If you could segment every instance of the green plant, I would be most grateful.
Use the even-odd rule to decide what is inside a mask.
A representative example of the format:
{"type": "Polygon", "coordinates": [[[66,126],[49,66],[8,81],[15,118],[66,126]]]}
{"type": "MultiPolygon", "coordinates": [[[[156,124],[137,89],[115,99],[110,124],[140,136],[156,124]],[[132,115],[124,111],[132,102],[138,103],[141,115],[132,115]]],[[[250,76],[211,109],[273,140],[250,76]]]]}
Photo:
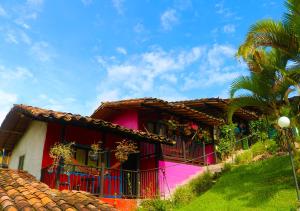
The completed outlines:
{"type": "Polygon", "coordinates": [[[167,200],[155,199],[147,199],[149,200],[145,200],[141,203],[139,209],[138,207],[138,211],[165,211],[170,210],[171,204],[171,202],[167,200]]]}
{"type": "Polygon", "coordinates": [[[250,121],[249,125],[249,129],[252,136],[252,142],[262,141],[268,138],[268,132],[270,127],[268,123],[265,119],[261,118],[262,119],[250,121]]]}
{"type": "Polygon", "coordinates": [[[198,196],[202,194],[204,192],[208,190],[213,184],[213,176],[211,172],[207,171],[205,173],[201,175],[190,181],[189,186],[190,184],[191,189],[194,194],[194,195],[198,196]]]}
{"type": "Polygon", "coordinates": [[[136,143],[135,143],[131,141],[125,140],[120,141],[122,142],[115,142],[118,144],[115,150],[115,156],[117,160],[118,160],[122,163],[129,159],[128,158],[128,157],[130,154],[137,153],[139,152],[136,143]]]}
{"type": "Polygon", "coordinates": [[[223,174],[213,186],[205,193],[191,200],[187,205],[175,210],[178,211],[221,211],[225,210],[230,211],[232,210],[237,211],[248,211],[252,210],[261,211],[288,210],[295,206],[296,199],[295,186],[291,177],[291,165],[289,165],[289,156],[275,156],[268,159],[248,164],[235,167],[229,172],[223,174]]]}
{"type": "Polygon", "coordinates": [[[172,196],[172,201],[176,207],[179,207],[188,204],[191,199],[195,197],[194,192],[193,194],[191,187],[189,185],[185,185],[177,188],[176,189],[172,196]]]}
{"type": "MultiPolygon", "coordinates": [[[[56,167],[61,164],[68,164],[72,163],[72,159],[73,155],[72,145],[74,145],[74,142],[72,142],[67,144],[59,143],[55,143],[50,149],[49,155],[53,160],[53,162],[50,168],[49,167],[49,171],[52,171],[54,167],[56,167]]],[[[70,166],[66,166],[65,168],[64,166],[64,170],[68,172],[70,169],[68,168],[72,168],[70,166]]]]}
{"type": "Polygon", "coordinates": [[[232,167],[232,164],[228,163],[224,163],[224,165],[222,171],[223,173],[231,171],[232,167]]]}
{"type": "Polygon", "coordinates": [[[269,139],[264,142],[267,152],[271,153],[269,154],[274,154],[279,150],[279,146],[278,145],[274,140],[270,139],[269,139]]]}
{"type": "Polygon", "coordinates": [[[267,150],[265,143],[261,141],[258,142],[251,146],[251,149],[253,157],[257,156],[258,155],[264,154],[267,150]]]}
{"type": "Polygon", "coordinates": [[[72,146],[74,143],[72,142],[67,144],[59,143],[55,143],[50,149],[49,156],[53,159],[53,163],[54,165],[58,165],[59,162],[62,158],[64,162],[65,163],[69,163],[71,162],[73,153],[72,146]]]}
{"type": "Polygon", "coordinates": [[[220,138],[217,144],[217,145],[216,149],[220,156],[222,160],[228,157],[232,153],[234,149],[235,141],[234,130],[236,126],[236,124],[227,124],[229,125],[224,125],[220,127],[220,138]]]}
{"type": "Polygon", "coordinates": [[[235,161],[236,164],[246,164],[251,162],[253,157],[252,151],[251,150],[247,150],[242,153],[236,156],[235,161]]]}

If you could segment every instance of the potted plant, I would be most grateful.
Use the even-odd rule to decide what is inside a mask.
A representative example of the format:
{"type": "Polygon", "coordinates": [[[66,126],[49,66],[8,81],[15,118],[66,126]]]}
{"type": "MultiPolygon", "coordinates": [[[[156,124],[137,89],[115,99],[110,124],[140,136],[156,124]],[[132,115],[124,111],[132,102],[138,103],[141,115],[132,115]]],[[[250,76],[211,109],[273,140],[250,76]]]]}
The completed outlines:
{"type": "Polygon", "coordinates": [[[138,148],[136,144],[134,142],[123,139],[125,140],[120,141],[122,142],[117,142],[118,145],[117,146],[115,150],[115,155],[116,159],[120,161],[120,163],[123,163],[128,160],[129,155],[134,153],[138,153],[139,151],[137,150],[138,148]]]}
{"type": "Polygon", "coordinates": [[[99,145],[100,144],[95,144],[95,143],[91,145],[91,149],[93,150],[89,151],[89,156],[90,160],[95,161],[97,161],[99,156],[98,156],[101,149],[99,145]]]}
{"type": "MultiPolygon", "coordinates": [[[[52,164],[48,170],[49,174],[53,172],[53,168],[58,166],[61,162],[65,164],[68,164],[72,162],[73,149],[72,148],[73,142],[65,144],[63,143],[56,143],[50,148],[49,157],[53,159],[53,163],[52,164]]],[[[64,167],[65,171],[68,171],[68,168],[64,167]]]]}

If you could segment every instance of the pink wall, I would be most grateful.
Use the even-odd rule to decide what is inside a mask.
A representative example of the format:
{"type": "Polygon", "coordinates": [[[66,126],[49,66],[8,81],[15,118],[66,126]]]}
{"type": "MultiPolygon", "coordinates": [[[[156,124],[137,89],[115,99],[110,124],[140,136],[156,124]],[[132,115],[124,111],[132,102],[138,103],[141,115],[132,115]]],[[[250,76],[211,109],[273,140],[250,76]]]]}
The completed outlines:
{"type": "Polygon", "coordinates": [[[115,116],[110,120],[112,122],[128,128],[136,130],[138,129],[138,115],[137,111],[131,110],[125,110],[127,111],[123,111],[115,116]]]}
{"type": "Polygon", "coordinates": [[[164,196],[168,196],[170,195],[169,190],[170,189],[171,194],[175,187],[183,183],[192,176],[205,170],[204,169],[204,168],[200,166],[191,165],[185,164],[180,164],[175,162],[163,161],[159,161],[159,169],[163,169],[159,171],[159,177],[160,193],[162,197],[164,196]],[[165,174],[161,171],[164,170],[165,174]]]}
{"type": "Polygon", "coordinates": [[[215,164],[215,154],[213,153],[214,151],[214,145],[212,144],[208,144],[210,145],[206,145],[205,148],[205,152],[207,156],[206,157],[206,164],[210,165],[211,164],[215,164]]]}

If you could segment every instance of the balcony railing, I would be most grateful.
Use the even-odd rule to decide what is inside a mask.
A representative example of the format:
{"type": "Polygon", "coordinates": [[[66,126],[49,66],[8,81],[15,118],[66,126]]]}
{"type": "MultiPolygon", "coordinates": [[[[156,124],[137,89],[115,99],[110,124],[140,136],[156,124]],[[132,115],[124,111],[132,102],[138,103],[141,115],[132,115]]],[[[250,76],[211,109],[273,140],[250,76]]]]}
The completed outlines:
{"type": "Polygon", "coordinates": [[[142,170],[126,170],[120,169],[100,168],[77,165],[67,165],[55,168],[46,168],[42,169],[41,181],[47,184],[50,188],[74,190],[86,191],[98,196],[105,197],[130,198],[145,198],[154,197],[159,194],[158,175],[158,169],[148,171],[142,170]]]}
{"type": "Polygon", "coordinates": [[[188,161],[193,160],[189,163],[204,164],[210,164],[215,163],[216,159],[216,155],[213,154],[214,150],[207,152],[206,153],[208,147],[213,147],[213,144],[198,143],[194,141],[188,140],[181,137],[176,137],[176,143],[174,146],[162,145],[162,155],[172,160],[172,159],[177,160],[188,161]]]}

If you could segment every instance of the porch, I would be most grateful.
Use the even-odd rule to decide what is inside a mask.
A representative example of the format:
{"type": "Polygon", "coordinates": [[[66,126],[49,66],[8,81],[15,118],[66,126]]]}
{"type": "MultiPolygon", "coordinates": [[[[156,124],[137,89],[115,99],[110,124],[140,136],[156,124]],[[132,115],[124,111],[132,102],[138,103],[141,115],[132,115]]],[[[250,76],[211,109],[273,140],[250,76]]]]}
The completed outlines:
{"type": "Polygon", "coordinates": [[[60,167],[54,168],[43,168],[41,171],[41,181],[47,184],[50,188],[62,190],[72,190],[85,191],[97,196],[107,198],[152,198],[161,195],[159,187],[163,185],[158,183],[165,181],[159,179],[159,169],[147,170],[131,170],[107,168],[103,166],[100,168],[81,165],[66,164],[60,167]]]}

